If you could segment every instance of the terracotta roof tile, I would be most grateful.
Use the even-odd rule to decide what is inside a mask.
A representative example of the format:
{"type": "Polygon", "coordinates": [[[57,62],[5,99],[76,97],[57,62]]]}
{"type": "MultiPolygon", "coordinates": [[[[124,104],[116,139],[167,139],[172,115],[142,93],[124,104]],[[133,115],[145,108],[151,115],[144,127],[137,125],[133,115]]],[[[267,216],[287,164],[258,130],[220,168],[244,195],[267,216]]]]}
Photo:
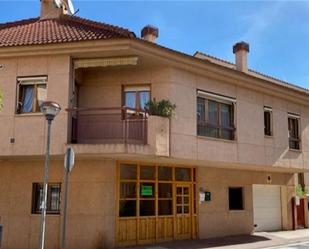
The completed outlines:
{"type": "Polygon", "coordinates": [[[135,37],[135,34],[127,29],[103,23],[93,21],[74,16],[64,16],[58,19],[52,19],[40,20],[40,18],[35,18],[9,23],[0,24],[0,47],[22,46],[27,45],[36,45],[71,42],[81,41],[96,40],[120,38],[130,38],[135,37]]]}

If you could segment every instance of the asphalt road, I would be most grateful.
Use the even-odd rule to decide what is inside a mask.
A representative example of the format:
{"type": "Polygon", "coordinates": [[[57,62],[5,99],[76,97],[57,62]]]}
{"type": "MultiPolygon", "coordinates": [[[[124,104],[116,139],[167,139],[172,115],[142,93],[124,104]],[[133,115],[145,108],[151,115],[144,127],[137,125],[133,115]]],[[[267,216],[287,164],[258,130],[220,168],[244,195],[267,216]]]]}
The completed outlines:
{"type": "Polygon", "coordinates": [[[295,243],[287,245],[275,247],[271,247],[267,249],[309,249],[309,241],[306,242],[296,243],[295,243]]]}

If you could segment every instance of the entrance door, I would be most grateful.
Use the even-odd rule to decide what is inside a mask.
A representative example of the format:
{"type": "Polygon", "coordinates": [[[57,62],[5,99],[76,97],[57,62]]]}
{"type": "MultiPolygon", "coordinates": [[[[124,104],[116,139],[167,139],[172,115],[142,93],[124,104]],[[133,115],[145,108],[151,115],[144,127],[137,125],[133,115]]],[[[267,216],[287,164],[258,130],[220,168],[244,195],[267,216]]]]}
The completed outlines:
{"type": "Polygon", "coordinates": [[[177,239],[189,239],[193,236],[191,234],[192,230],[191,227],[192,217],[191,204],[191,186],[188,184],[177,185],[176,186],[176,235],[177,239]]]}
{"type": "Polygon", "coordinates": [[[300,205],[297,205],[297,227],[299,228],[303,228],[305,227],[305,223],[304,208],[304,199],[302,199],[304,198],[300,199],[300,205]]]}

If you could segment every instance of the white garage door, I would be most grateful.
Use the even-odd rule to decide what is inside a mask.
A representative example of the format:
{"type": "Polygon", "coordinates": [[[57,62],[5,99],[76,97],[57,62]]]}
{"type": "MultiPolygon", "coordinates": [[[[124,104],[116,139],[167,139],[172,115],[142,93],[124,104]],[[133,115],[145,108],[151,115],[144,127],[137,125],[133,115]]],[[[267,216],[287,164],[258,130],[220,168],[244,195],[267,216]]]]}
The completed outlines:
{"type": "Polygon", "coordinates": [[[281,203],[280,186],[272,185],[253,185],[253,204],[254,222],[257,226],[254,231],[273,231],[282,229],[281,214],[281,203]]]}

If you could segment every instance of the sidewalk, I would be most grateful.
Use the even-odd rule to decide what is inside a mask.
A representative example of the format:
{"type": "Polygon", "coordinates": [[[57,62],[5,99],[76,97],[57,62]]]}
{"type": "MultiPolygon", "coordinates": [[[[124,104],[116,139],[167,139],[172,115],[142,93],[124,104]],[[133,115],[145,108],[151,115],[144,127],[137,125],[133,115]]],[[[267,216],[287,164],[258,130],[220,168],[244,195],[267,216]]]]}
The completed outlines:
{"type": "Polygon", "coordinates": [[[300,229],[302,230],[290,231],[268,232],[263,232],[255,233],[252,235],[248,235],[232,236],[220,238],[207,239],[203,240],[195,240],[175,241],[157,244],[155,245],[148,245],[142,246],[130,247],[128,248],[135,249],[204,249],[208,248],[223,249],[255,249],[272,247],[277,246],[306,241],[309,241],[309,229],[300,229]]]}

